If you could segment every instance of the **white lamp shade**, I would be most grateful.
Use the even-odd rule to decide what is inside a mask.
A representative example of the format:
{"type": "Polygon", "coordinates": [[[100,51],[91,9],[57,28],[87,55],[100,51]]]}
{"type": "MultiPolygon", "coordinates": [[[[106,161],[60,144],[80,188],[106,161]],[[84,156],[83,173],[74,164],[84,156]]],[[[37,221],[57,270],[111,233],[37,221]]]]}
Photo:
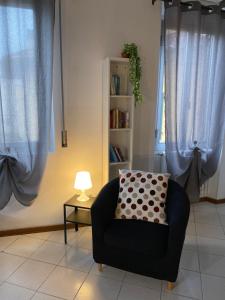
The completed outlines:
{"type": "Polygon", "coordinates": [[[77,172],[75,177],[74,188],[77,189],[82,190],[86,190],[92,188],[92,183],[90,173],[86,171],[79,171],[81,172],[77,172]]]}

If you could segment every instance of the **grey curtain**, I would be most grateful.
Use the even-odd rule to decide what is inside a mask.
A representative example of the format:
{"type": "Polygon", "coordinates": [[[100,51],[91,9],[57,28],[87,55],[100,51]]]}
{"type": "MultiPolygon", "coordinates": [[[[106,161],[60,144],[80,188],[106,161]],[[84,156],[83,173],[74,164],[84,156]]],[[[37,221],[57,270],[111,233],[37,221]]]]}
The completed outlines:
{"type": "Polygon", "coordinates": [[[214,174],[217,168],[223,142],[225,119],[225,24],[224,13],[222,9],[225,5],[204,7],[198,2],[191,2],[184,4],[174,0],[173,2],[165,3],[164,37],[165,53],[165,69],[166,101],[166,155],[168,170],[172,175],[174,179],[187,188],[191,201],[197,201],[199,197],[200,187],[204,182],[214,174]]]}
{"type": "Polygon", "coordinates": [[[20,203],[27,206],[32,204],[33,200],[37,195],[38,189],[45,165],[48,150],[52,105],[52,72],[53,50],[54,8],[54,0],[0,0],[0,209],[4,208],[13,194],[20,203]]]}

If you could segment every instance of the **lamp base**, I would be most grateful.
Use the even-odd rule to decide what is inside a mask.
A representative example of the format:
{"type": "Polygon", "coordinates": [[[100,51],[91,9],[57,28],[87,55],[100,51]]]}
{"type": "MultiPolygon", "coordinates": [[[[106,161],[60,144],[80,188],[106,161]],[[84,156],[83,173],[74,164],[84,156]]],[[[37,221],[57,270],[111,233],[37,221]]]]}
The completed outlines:
{"type": "Polygon", "coordinates": [[[90,198],[86,195],[84,191],[83,190],[81,194],[77,199],[78,201],[83,202],[88,201],[90,198]]]}

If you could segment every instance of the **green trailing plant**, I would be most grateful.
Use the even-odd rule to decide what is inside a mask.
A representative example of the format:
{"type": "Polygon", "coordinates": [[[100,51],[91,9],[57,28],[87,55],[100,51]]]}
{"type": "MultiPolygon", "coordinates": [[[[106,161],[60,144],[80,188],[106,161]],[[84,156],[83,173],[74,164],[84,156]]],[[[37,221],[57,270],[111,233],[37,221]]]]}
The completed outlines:
{"type": "Polygon", "coordinates": [[[140,90],[141,70],[141,62],[140,58],[138,54],[138,49],[136,44],[134,43],[130,43],[132,44],[125,43],[123,49],[122,56],[125,57],[129,58],[129,79],[133,89],[133,93],[135,100],[135,105],[142,103],[143,99],[143,97],[140,90]]]}

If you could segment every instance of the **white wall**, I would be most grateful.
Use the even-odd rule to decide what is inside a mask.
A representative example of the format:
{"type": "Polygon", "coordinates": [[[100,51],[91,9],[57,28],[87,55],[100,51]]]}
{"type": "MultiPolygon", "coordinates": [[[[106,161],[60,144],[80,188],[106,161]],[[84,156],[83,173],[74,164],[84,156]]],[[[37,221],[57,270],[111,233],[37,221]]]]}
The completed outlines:
{"type": "Polygon", "coordinates": [[[145,102],[140,106],[136,108],[135,117],[136,126],[134,151],[136,168],[152,169],[152,162],[153,142],[155,118],[156,90],[160,29],[160,15],[159,2],[153,7],[150,0],[62,0],[63,16],[63,45],[65,68],[64,72],[66,111],[66,122],[68,133],[68,148],[61,148],[60,143],[61,128],[60,111],[60,98],[56,96],[55,103],[56,133],[56,151],[49,155],[46,170],[42,182],[39,195],[31,207],[23,207],[12,199],[7,207],[0,212],[0,230],[56,224],[63,223],[63,204],[74,192],[72,185],[75,171],[86,169],[91,172],[94,186],[91,192],[94,196],[102,186],[102,60],[108,56],[119,56],[124,42],[135,42],[139,47],[143,68],[143,76],[142,85],[145,102]]]}

